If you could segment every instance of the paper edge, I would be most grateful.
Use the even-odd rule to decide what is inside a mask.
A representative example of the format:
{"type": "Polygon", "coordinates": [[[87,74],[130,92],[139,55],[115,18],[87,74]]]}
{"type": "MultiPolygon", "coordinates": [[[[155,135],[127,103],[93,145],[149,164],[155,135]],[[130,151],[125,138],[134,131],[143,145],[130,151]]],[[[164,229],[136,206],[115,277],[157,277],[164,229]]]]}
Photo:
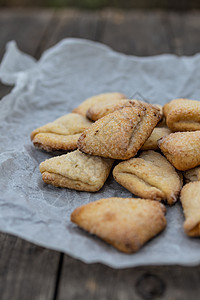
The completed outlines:
{"type": "MultiPolygon", "coordinates": [[[[192,261],[186,261],[185,263],[181,262],[173,261],[173,260],[166,262],[167,261],[162,261],[158,262],[153,260],[151,263],[147,264],[142,262],[127,263],[116,264],[108,262],[106,259],[101,259],[101,258],[89,260],[88,259],[84,259],[78,255],[73,253],[73,257],[70,251],[67,251],[59,247],[54,246],[50,246],[46,247],[44,243],[40,241],[39,242],[34,239],[30,239],[25,236],[21,233],[16,233],[10,230],[2,230],[1,228],[1,232],[5,234],[10,234],[16,237],[33,244],[36,246],[42,247],[49,250],[63,253],[69,256],[73,259],[78,260],[86,264],[97,264],[99,263],[104,265],[113,269],[125,269],[132,268],[156,266],[158,267],[165,266],[174,266],[191,267],[195,267],[200,265],[200,258],[192,261]]],[[[132,254],[126,254],[129,255],[134,255],[134,253],[132,254]]]]}
{"type": "MultiPolygon", "coordinates": [[[[76,254],[71,255],[70,251],[63,250],[62,248],[51,246],[46,247],[42,242],[35,241],[35,239],[30,239],[20,233],[16,233],[11,230],[2,230],[1,228],[1,232],[7,233],[23,239],[24,240],[39,246],[52,250],[62,252],[68,255],[73,258],[81,261],[88,264],[100,263],[112,268],[115,269],[132,268],[146,266],[167,266],[174,265],[185,266],[189,267],[192,266],[196,266],[200,264],[200,259],[195,259],[191,262],[177,262],[173,262],[173,260],[166,262],[159,262],[153,261],[148,265],[144,263],[140,262],[134,262],[133,265],[129,263],[123,263],[119,266],[111,263],[104,259],[99,258],[88,261],[89,260],[81,258],[76,254]]],[[[174,54],[161,54],[152,56],[144,57],[129,55],[118,52],[114,50],[110,47],[95,41],[85,40],[87,39],[71,38],[66,38],[61,41],[55,45],[45,50],[44,55],[48,51],[54,50],[56,47],[60,47],[60,44],[65,43],[69,44],[74,43],[82,44],[90,46],[95,46],[95,48],[101,49],[107,52],[111,52],[117,55],[123,56],[139,60],[152,61],[152,59],[159,59],[164,57],[187,58],[192,58],[200,55],[200,53],[190,56],[178,56],[174,54]]],[[[12,92],[5,96],[6,97],[8,96],[13,92],[12,92]]],[[[23,51],[22,54],[26,55],[23,51]]]]}

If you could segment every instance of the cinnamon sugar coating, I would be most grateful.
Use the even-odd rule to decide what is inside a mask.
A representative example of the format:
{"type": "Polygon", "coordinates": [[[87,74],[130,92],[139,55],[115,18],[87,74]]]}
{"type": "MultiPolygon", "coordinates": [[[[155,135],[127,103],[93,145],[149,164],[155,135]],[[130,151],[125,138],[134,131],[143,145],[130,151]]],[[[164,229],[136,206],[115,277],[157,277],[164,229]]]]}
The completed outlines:
{"type": "Polygon", "coordinates": [[[138,151],[149,137],[157,123],[158,123],[161,117],[159,109],[154,106],[142,102],[138,103],[129,101],[126,101],[123,107],[103,117],[91,125],[88,129],[83,132],[78,141],[78,149],[83,152],[88,154],[125,160],[135,156],[138,151]]]}

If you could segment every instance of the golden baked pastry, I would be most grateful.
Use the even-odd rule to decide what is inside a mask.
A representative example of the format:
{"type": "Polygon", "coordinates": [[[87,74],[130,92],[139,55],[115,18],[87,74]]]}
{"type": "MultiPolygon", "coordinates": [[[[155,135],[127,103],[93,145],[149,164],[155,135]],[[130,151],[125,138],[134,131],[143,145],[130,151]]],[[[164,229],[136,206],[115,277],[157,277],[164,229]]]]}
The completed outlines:
{"type": "Polygon", "coordinates": [[[200,131],[196,131],[192,132],[180,132],[172,133],[167,136],[162,138],[158,141],[158,145],[161,150],[168,160],[173,164],[176,169],[183,171],[193,168],[199,165],[200,165],[200,131]]]}
{"type": "Polygon", "coordinates": [[[159,110],[155,107],[146,103],[137,103],[129,101],[125,101],[124,107],[103,117],[91,125],[88,129],[83,132],[78,141],[78,146],[79,150],[85,153],[102,156],[103,157],[109,157],[115,159],[120,159],[125,160],[135,156],[138,151],[148,138],[161,117],[159,110]]]}
{"type": "Polygon", "coordinates": [[[75,150],[77,147],[77,142],[79,137],[82,132],[93,123],[85,117],[75,113],[70,113],[59,118],[54,121],[36,129],[31,133],[31,139],[33,143],[36,147],[50,152],[56,150],[66,150],[64,151],[75,150]]]}
{"type": "Polygon", "coordinates": [[[189,131],[200,130],[200,102],[195,100],[181,99],[176,99],[164,105],[163,110],[167,125],[172,131],[189,131]]]}
{"type": "Polygon", "coordinates": [[[172,132],[171,131],[169,128],[165,127],[158,127],[156,126],[153,130],[150,136],[144,144],[141,149],[142,150],[157,150],[159,149],[158,144],[158,140],[163,137],[168,135],[172,132]]]}
{"type": "Polygon", "coordinates": [[[158,124],[157,123],[157,127],[162,127],[160,128],[166,127],[167,129],[166,121],[165,117],[163,113],[163,106],[162,106],[159,104],[152,104],[158,107],[157,108],[161,109],[160,110],[160,114],[161,112],[162,117],[158,124]]]}
{"type": "Polygon", "coordinates": [[[113,99],[111,100],[107,100],[102,102],[98,102],[91,106],[90,107],[87,111],[86,116],[90,119],[94,121],[96,121],[101,118],[108,114],[113,112],[123,107],[124,105],[124,101],[130,101],[126,99],[113,99]]]}
{"type": "Polygon", "coordinates": [[[109,198],[105,199],[102,199],[79,207],[74,210],[71,215],[71,221],[75,223],[80,227],[92,234],[94,234],[119,250],[126,253],[130,253],[138,251],[142,246],[142,245],[155,236],[165,228],[166,224],[166,220],[164,215],[165,211],[165,207],[158,202],[149,200],[129,198],[109,198]]]}
{"type": "Polygon", "coordinates": [[[134,194],[140,197],[155,200],[166,200],[169,205],[173,204],[177,201],[177,197],[179,193],[182,186],[182,181],[176,171],[174,167],[168,162],[166,158],[159,153],[150,150],[148,151],[142,152],[138,158],[134,158],[120,163],[115,167],[113,171],[113,175],[116,181],[127,189],[134,194]]]}
{"type": "Polygon", "coordinates": [[[93,105],[97,103],[102,103],[105,101],[114,101],[119,99],[123,99],[127,97],[126,96],[120,93],[116,92],[111,92],[113,93],[105,93],[94,96],[87,99],[83,102],[76,108],[72,111],[72,112],[80,114],[84,116],[86,116],[86,114],[89,108],[93,105]]]}
{"type": "Polygon", "coordinates": [[[155,103],[157,104],[153,103],[155,104],[151,104],[157,107],[160,111],[161,115],[163,115],[163,106],[159,104],[155,103]]]}
{"type": "MultiPolygon", "coordinates": [[[[124,101],[129,102],[131,102],[130,101],[140,105],[141,103],[145,103],[145,102],[134,99],[117,99],[119,100],[114,99],[113,100],[109,100],[101,102],[99,102],[93,105],[88,109],[87,114],[86,114],[88,118],[94,121],[96,121],[101,118],[115,111],[124,107],[125,103],[124,101]]],[[[162,106],[155,104],[154,106],[160,110],[160,113],[162,117],[162,106]]]]}
{"type": "Polygon", "coordinates": [[[42,174],[42,178],[45,183],[53,185],[57,187],[63,187],[77,190],[82,191],[94,192],[99,190],[104,184],[108,176],[114,160],[99,158],[101,157],[87,155],[77,150],[67,154],[51,158],[45,161],[40,164],[40,171],[42,174]]]}
{"type": "Polygon", "coordinates": [[[184,228],[185,231],[187,235],[192,237],[199,236],[200,236],[200,181],[195,181],[197,182],[191,182],[185,185],[182,190],[181,193],[181,201],[183,208],[185,217],[184,228]]]}
{"type": "Polygon", "coordinates": [[[190,169],[184,172],[183,173],[185,179],[187,183],[195,181],[200,181],[200,166],[197,166],[197,167],[190,169]]]}

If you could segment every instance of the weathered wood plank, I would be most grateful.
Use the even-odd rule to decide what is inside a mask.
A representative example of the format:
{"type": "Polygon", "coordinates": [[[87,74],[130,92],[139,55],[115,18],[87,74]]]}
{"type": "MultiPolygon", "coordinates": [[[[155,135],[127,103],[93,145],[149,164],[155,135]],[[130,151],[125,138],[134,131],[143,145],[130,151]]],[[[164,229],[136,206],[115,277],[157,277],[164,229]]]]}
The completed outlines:
{"type": "Polygon", "coordinates": [[[49,25],[47,33],[42,42],[40,48],[39,55],[46,49],[60,41],[61,39],[69,37],[82,38],[93,40],[95,40],[97,27],[98,17],[98,13],[94,12],[70,9],[68,10],[59,10],[55,13],[54,17],[49,25]]]}
{"type": "Polygon", "coordinates": [[[88,265],[65,256],[58,295],[58,300],[63,300],[67,298],[71,300],[93,299],[97,300],[102,299],[114,299],[127,300],[132,299],[136,300],[145,299],[160,299],[165,300],[174,299],[179,300],[198,299],[200,292],[200,288],[199,284],[200,278],[200,267],[194,268],[186,268],[177,266],[171,267],[164,266],[162,267],[144,267],[119,270],[115,270],[100,264],[96,264],[88,265]]]}
{"type": "MultiPolygon", "coordinates": [[[[6,9],[1,9],[0,12],[0,62],[2,58],[5,51],[5,47],[7,42],[11,40],[15,40],[21,50],[33,56],[36,56],[38,48],[45,33],[47,28],[50,21],[53,17],[53,10],[39,10],[35,9],[29,10],[18,10],[14,9],[10,10],[6,9]]],[[[11,89],[11,87],[3,85],[4,84],[0,83],[0,99],[5,95],[9,93],[11,89]]]]}
{"type": "Polygon", "coordinates": [[[167,13],[160,11],[134,11],[112,10],[108,9],[98,12],[92,12],[73,10],[65,10],[57,11],[48,28],[48,33],[41,44],[40,53],[49,47],[55,44],[63,38],[70,37],[84,38],[105,43],[115,50],[128,54],[132,54],[141,56],[152,55],[169,52],[172,50],[168,42],[168,31],[166,28],[167,13]]]}
{"type": "Polygon", "coordinates": [[[200,32],[200,12],[198,11],[191,11],[193,12],[181,13],[169,12],[169,24],[171,32],[171,43],[173,43],[174,50],[173,52],[178,55],[193,55],[196,53],[200,52],[200,38],[199,40],[200,32]]]}
{"type": "Polygon", "coordinates": [[[44,35],[49,23],[53,16],[53,10],[40,10],[36,9],[26,10],[15,10],[1,9],[0,12],[0,61],[2,57],[5,50],[5,46],[8,41],[12,40],[16,40],[17,43],[20,49],[25,52],[34,56],[37,48],[39,45],[44,35]]]}
{"type": "Polygon", "coordinates": [[[15,237],[1,233],[0,236],[0,300],[8,300],[12,299],[17,300],[27,299],[32,300],[40,300],[38,299],[52,300],[54,294],[60,256],[59,252],[52,251],[39,247],[15,237]]]}
{"type": "Polygon", "coordinates": [[[105,20],[105,23],[102,35],[100,38],[100,41],[110,46],[114,49],[123,53],[135,55],[139,56],[143,56],[154,55],[162,53],[171,52],[170,46],[167,38],[166,23],[167,13],[160,11],[138,11],[106,10],[102,12],[102,16],[105,20]]]}
{"type": "MultiPolygon", "coordinates": [[[[12,299],[14,294],[16,299],[52,299],[58,291],[58,299],[109,299],[161,299],[198,299],[199,292],[200,267],[194,268],[168,267],[154,267],[119,270],[113,270],[100,264],[86,265],[67,256],[64,257],[64,264],[62,269],[62,260],[59,264],[60,255],[55,252],[38,247],[14,237],[0,234],[0,292],[2,300],[12,299]],[[58,266],[62,270],[59,284],[59,277],[58,266]]],[[[38,58],[45,49],[54,44],[64,37],[81,37],[104,42],[114,49],[128,54],[141,55],[151,55],[168,52],[180,54],[191,54],[199,50],[199,13],[195,13],[194,19],[191,13],[180,14],[176,13],[170,13],[169,18],[167,13],[156,11],[132,11],[126,13],[122,11],[84,12],[73,10],[57,11],[54,17],[52,12],[47,11],[47,15],[43,18],[41,11],[34,12],[18,11],[12,12],[0,13],[0,26],[5,30],[0,30],[0,56],[7,40],[16,39],[21,49],[38,58]]]]}

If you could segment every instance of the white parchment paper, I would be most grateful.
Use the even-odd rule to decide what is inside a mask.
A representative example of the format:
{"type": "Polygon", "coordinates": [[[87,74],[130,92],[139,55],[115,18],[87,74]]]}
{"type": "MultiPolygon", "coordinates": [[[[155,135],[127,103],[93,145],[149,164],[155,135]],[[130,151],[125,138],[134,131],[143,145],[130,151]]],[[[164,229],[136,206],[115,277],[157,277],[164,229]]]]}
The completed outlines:
{"type": "Polygon", "coordinates": [[[165,55],[141,58],[120,54],[101,44],[79,39],[66,39],[44,53],[39,61],[19,51],[15,43],[10,41],[0,67],[0,78],[2,82],[16,85],[11,93],[0,102],[0,231],[11,233],[42,246],[62,251],[87,263],[100,262],[116,268],[129,267],[143,265],[175,264],[186,265],[197,265],[200,261],[200,240],[188,238],[183,232],[182,225],[184,220],[181,207],[179,203],[172,207],[167,209],[167,218],[168,224],[166,230],[148,243],[137,254],[127,255],[119,252],[99,239],[91,236],[70,222],[70,213],[78,206],[105,197],[115,196],[124,197],[131,197],[130,193],[114,181],[111,174],[103,189],[96,193],[89,193],[57,188],[43,183],[38,166],[40,162],[52,156],[33,147],[29,137],[32,130],[69,112],[85,99],[90,96],[105,92],[120,91],[128,96],[162,104],[176,97],[187,97],[193,99],[200,99],[200,54],[190,57],[177,57],[173,55],[165,55]]]}

